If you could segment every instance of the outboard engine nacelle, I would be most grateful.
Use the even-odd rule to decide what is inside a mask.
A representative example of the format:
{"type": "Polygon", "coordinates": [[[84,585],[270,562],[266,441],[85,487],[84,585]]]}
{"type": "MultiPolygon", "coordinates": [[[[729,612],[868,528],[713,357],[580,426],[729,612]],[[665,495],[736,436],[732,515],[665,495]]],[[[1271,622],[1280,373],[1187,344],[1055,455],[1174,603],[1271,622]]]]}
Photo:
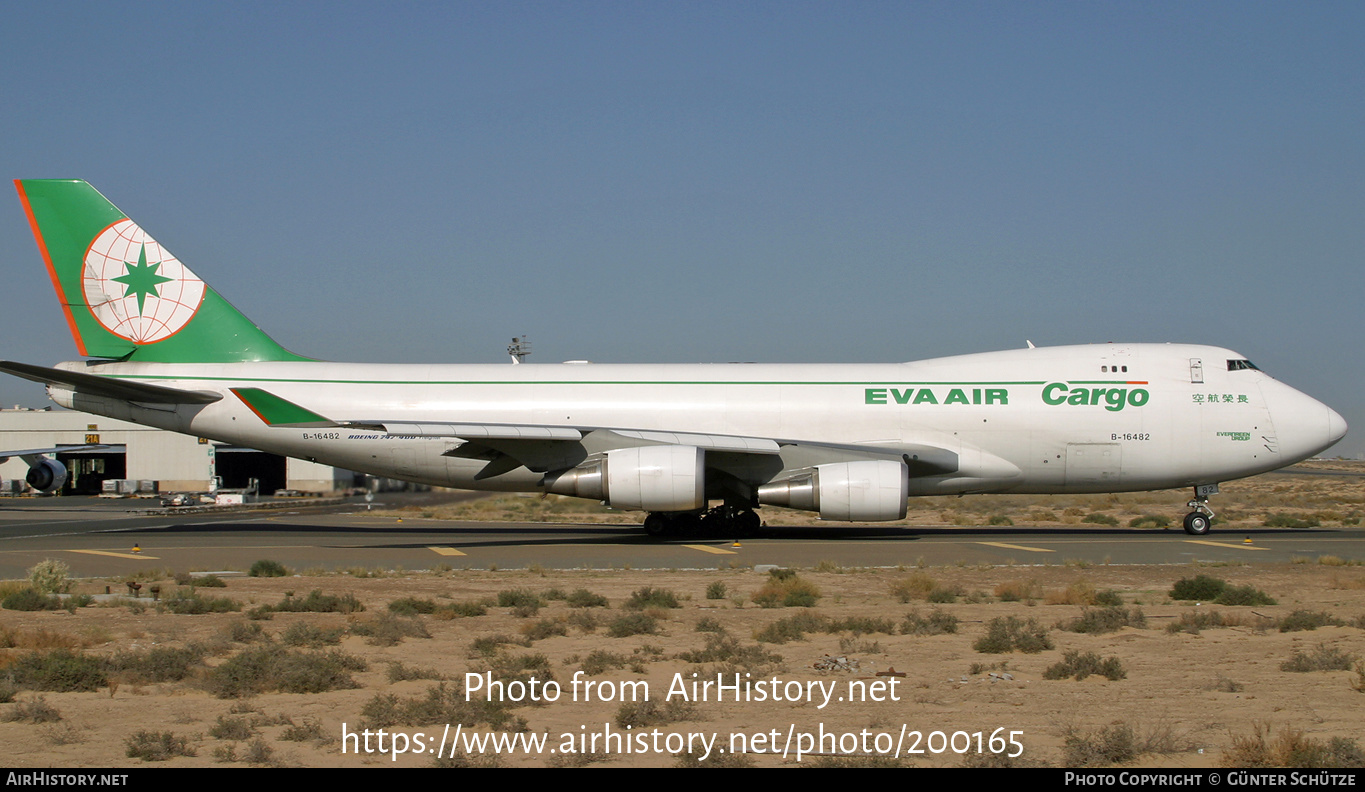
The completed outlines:
{"type": "Polygon", "coordinates": [[[546,476],[544,483],[546,490],[553,493],[602,500],[614,508],[640,510],[652,512],[683,512],[704,508],[706,504],[704,481],[704,451],[694,446],[660,445],[608,450],[603,456],[571,469],[546,476]]]}
{"type": "Polygon", "coordinates": [[[67,480],[68,471],[62,463],[54,459],[44,457],[40,457],[31,464],[25,479],[30,486],[39,491],[49,493],[61,489],[67,480]]]}
{"type": "Polygon", "coordinates": [[[801,475],[758,487],[758,498],[760,503],[819,512],[821,519],[844,521],[891,521],[905,518],[908,508],[908,467],[904,462],[889,460],[864,460],[820,465],[801,475]]]}

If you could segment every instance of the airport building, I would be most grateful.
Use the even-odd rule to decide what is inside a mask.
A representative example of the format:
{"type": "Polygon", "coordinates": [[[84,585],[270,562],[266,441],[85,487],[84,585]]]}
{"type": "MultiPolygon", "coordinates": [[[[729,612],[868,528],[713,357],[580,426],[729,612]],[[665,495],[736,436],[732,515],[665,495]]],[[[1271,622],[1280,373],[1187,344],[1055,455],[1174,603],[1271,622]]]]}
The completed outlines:
{"type": "MultiPolygon", "coordinates": [[[[62,494],[102,494],[106,479],[149,483],[159,492],[208,490],[211,478],[218,476],[224,489],[244,488],[255,478],[262,494],[271,494],[282,488],[308,492],[329,492],[356,486],[356,474],[329,466],[234,446],[80,412],[52,409],[17,408],[0,410],[0,452],[28,449],[74,447],[100,443],[107,448],[57,453],[56,458],[69,470],[62,494]]],[[[20,458],[11,458],[0,467],[4,495],[22,493],[28,465],[20,458]]]]}

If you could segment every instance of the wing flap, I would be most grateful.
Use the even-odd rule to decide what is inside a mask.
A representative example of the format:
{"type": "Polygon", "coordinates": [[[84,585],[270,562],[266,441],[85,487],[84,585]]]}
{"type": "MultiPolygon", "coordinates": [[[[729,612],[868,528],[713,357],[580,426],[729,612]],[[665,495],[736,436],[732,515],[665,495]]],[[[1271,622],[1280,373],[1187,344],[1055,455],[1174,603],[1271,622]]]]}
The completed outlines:
{"type": "Polygon", "coordinates": [[[734,436],[693,434],[670,432],[621,430],[610,430],[613,435],[661,444],[692,446],[699,447],[707,450],[754,454],[775,455],[780,453],[781,445],[773,439],[734,436]]]}
{"type": "Polygon", "coordinates": [[[565,427],[523,425],[431,423],[416,423],[380,421],[360,423],[374,423],[382,426],[384,431],[390,435],[445,437],[462,439],[467,441],[480,440],[532,440],[573,441],[581,440],[584,435],[581,430],[565,427]]]}

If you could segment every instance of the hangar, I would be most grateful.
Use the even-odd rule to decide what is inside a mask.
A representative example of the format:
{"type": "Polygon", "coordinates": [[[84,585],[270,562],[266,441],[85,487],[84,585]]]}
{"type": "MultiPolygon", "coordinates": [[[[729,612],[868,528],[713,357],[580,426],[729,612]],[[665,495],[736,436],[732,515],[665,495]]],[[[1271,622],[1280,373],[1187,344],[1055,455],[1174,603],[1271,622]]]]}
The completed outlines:
{"type": "MultiPolygon", "coordinates": [[[[150,427],[72,411],[15,407],[0,411],[0,452],[20,449],[74,447],[97,443],[108,448],[58,453],[57,458],[70,472],[61,494],[100,495],[107,479],[153,482],[156,491],[203,491],[215,475],[221,478],[222,488],[245,488],[254,477],[263,495],[282,489],[324,493],[356,486],[356,474],[324,465],[164,431],[150,427]]],[[[12,458],[0,466],[3,494],[18,494],[25,489],[24,479],[29,466],[19,458],[12,458]]]]}

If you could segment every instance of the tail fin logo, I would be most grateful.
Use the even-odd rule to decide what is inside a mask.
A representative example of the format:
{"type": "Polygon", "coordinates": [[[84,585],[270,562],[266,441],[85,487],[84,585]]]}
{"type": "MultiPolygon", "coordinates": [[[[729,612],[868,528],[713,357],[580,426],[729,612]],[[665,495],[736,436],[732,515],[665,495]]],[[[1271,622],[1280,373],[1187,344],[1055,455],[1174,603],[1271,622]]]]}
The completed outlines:
{"type": "Polygon", "coordinates": [[[86,302],[97,321],[111,333],[137,344],[152,344],[168,338],[188,324],[200,307],[205,293],[205,284],[131,220],[123,219],[107,227],[89,245],[83,261],[82,286],[86,302]]]}

